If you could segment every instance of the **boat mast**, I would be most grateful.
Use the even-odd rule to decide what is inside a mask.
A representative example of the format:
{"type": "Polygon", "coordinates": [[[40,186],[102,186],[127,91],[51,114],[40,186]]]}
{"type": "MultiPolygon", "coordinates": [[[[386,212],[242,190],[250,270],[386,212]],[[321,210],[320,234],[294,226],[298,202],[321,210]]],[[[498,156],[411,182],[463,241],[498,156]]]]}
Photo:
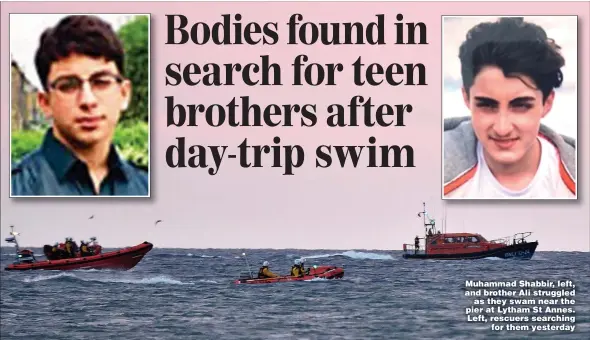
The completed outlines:
{"type": "Polygon", "coordinates": [[[428,223],[427,224],[426,217],[427,214],[425,206],[425,202],[423,202],[423,211],[419,213],[418,214],[419,217],[423,217],[423,222],[425,230],[425,238],[428,237],[428,228],[431,227],[431,231],[433,235],[436,233],[435,226],[435,220],[434,220],[429,217],[428,219],[428,223]]]}
{"type": "Polygon", "coordinates": [[[444,212],[443,228],[443,235],[446,231],[446,209],[445,207],[444,212]]]}
{"type": "Polygon", "coordinates": [[[425,202],[423,202],[424,219],[425,235],[425,239],[427,236],[428,232],[427,228],[428,230],[428,224],[426,222],[426,214],[427,214],[425,206],[425,202]]]}
{"type": "Polygon", "coordinates": [[[19,234],[18,232],[14,232],[14,226],[11,225],[10,227],[11,229],[10,236],[11,234],[14,244],[15,242],[17,257],[20,250],[19,245],[17,240],[16,235],[20,235],[19,234]]]}

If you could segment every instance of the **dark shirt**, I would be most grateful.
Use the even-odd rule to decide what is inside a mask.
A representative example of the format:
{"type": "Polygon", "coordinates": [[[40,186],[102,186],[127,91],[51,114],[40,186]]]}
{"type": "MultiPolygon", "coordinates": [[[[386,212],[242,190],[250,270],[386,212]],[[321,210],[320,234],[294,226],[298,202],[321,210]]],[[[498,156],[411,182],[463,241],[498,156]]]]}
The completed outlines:
{"type": "Polygon", "coordinates": [[[148,181],[147,172],[131,163],[120,158],[113,145],[111,149],[107,160],[109,170],[107,175],[101,183],[99,193],[96,193],[86,164],[81,161],[68,149],[53,136],[52,129],[48,129],[40,148],[25,156],[21,162],[13,168],[11,173],[12,191],[12,196],[77,196],[90,195],[113,196],[148,196],[148,181]]]}

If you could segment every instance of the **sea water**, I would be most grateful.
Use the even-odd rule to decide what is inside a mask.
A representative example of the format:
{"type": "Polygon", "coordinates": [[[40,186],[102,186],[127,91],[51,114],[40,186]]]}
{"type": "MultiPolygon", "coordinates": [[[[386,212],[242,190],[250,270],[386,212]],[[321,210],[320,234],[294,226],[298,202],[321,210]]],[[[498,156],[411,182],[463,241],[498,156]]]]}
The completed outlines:
{"type": "MultiPolygon", "coordinates": [[[[261,261],[269,260],[273,271],[287,274],[295,258],[307,257],[306,265],[335,265],[344,267],[346,276],[341,280],[314,279],[309,281],[259,285],[234,285],[233,280],[249,271],[242,250],[154,249],[133,269],[127,272],[105,271],[59,271],[1,272],[1,339],[139,339],[447,339],[517,339],[527,337],[547,339],[590,339],[589,253],[571,252],[539,252],[529,261],[490,259],[462,261],[435,261],[403,260],[399,251],[390,252],[365,250],[246,250],[251,271],[256,274],[261,261]],[[575,332],[545,331],[491,331],[491,323],[468,322],[464,311],[474,299],[465,296],[465,285],[467,280],[508,281],[523,280],[570,280],[576,285],[575,332]]],[[[3,247],[1,257],[2,269],[14,258],[14,248],[3,247]]]]}

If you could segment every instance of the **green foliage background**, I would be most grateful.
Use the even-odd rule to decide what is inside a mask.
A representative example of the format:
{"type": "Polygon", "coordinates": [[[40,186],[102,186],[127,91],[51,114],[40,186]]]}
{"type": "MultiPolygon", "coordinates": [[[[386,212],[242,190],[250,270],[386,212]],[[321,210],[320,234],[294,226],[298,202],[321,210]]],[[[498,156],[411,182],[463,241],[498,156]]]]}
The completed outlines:
{"type": "Polygon", "coordinates": [[[124,25],[119,29],[118,34],[124,44],[125,54],[125,76],[130,79],[133,87],[131,102],[132,104],[122,117],[122,121],[148,121],[148,88],[149,70],[148,66],[149,62],[149,34],[148,30],[149,26],[149,17],[145,16],[137,16],[131,21],[124,25]]]}
{"type": "MultiPolygon", "coordinates": [[[[122,114],[121,121],[115,133],[114,142],[122,157],[142,167],[148,168],[149,162],[148,152],[149,146],[148,106],[149,102],[148,92],[149,68],[149,16],[136,16],[121,27],[117,32],[124,45],[125,53],[125,76],[132,81],[132,98],[128,109],[122,114]]],[[[13,165],[17,164],[25,155],[41,145],[47,126],[42,126],[30,130],[12,131],[11,157],[13,165]]]]}

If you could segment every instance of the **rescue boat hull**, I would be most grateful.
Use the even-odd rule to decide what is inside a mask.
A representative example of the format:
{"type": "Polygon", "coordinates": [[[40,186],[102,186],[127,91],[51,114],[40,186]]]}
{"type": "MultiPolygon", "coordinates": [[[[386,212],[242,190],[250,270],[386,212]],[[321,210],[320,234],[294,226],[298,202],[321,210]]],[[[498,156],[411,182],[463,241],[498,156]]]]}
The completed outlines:
{"type": "Polygon", "coordinates": [[[303,281],[310,280],[315,278],[332,279],[341,279],[344,275],[344,269],[340,267],[328,266],[321,266],[314,268],[310,268],[309,274],[301,277],[288,276],[284,276],[273,278],[266,278],[262,279],[254,278],[241,278],[233,282],[236,284],[263,284],[284,282],[303,281]]]}
{"type": "Polygon", "coordinates": [[[68,270],[91,269],[128,270],[136,266],[153,247],[152,243],[144,242],[135,246],[113,251],[90,256],[71,258],[66,259],[38,261],[30,263],[9,264],[4,270],[20,271],[27,270],[68,270]]]}
{"type": "Polygon", "coordinates": [[[480,252],[468,253],[429,254],[419,253],[415,254],[407,253],[403,254],[403,258],[408,259],[425,259],[448,260],[462,260],[477,259],[493,257],[504,259],[531,260],[538,245],[537,241],[534,242],[526,242],[509,245],[499,248],[480,252]]]}

